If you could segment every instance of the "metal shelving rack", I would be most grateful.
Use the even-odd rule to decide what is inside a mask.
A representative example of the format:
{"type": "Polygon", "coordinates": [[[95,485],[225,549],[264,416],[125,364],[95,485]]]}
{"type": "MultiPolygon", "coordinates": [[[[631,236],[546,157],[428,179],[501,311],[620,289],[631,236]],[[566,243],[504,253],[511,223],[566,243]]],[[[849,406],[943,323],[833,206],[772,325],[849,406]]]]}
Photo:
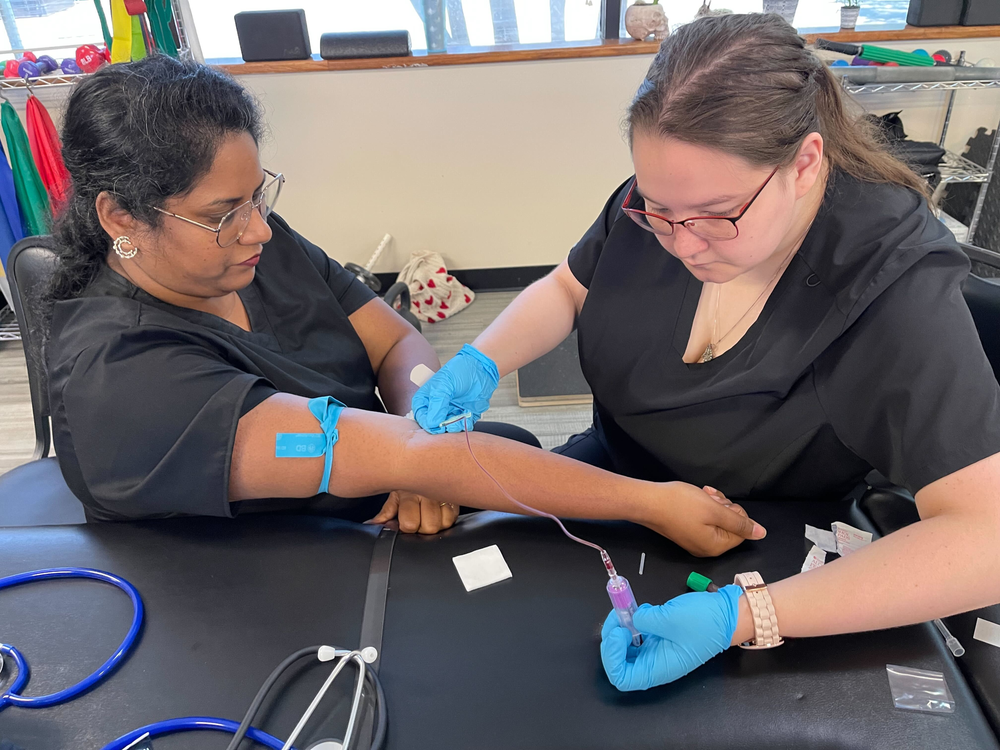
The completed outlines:
{"type": "MultiPolygon", "coordinates": [[[[55,75],[41,76],[33,79],[29,82],[24,79],[8,79],[0,78],[0,98],[6,98],[5,93],[17,89],[34,93],[42,89],[57,87],[69,86],[86,77],[86,74],[61,74],[55,75]]],[[[17,320],[12,309],[4,303],[3,297],[0,297],[0,329],[0,343],[11,341],[21,341],[20,333],[17,320]]]]}
{"type": "Polygon", "coordinates": [[[41,76],[31,79],[30,82],[23,79],[4,78],[0,79],[0,90],[5,90],[16,89],[27,90],[29,87],[34,90],[46,88],[54,86],[62,86],[71,85],[86,77],[87,74],[65,74],[61,75],[53,75],[41,76]]]}
{"type": "MultiPolygon", "coordinates": [[[[939,143],[943,147],[947,134],[954,105],[955,92],[962,90],[1000,89],[1000,78],[972,80],[907,82],[852,83],[845,74],[840,83],[846,92],[852,94],[867,94],[933,91],[951,91],[939,143]]],[[[1000,150],[1000,125],[998,123],[986,167],[974,163],[958,154],[948,151],[940,167],[941,183],[977,183],[981,185],[968,230],[968,242],[972,242],[984,205],[989,185],[994,175],[998,154],[1000,150]]]]}

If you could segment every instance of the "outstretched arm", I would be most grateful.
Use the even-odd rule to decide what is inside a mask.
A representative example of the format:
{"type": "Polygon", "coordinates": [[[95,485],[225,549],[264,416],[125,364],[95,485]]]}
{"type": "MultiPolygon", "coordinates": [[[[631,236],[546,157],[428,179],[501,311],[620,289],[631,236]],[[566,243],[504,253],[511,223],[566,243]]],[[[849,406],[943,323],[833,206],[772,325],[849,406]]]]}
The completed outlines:
{"type": "MultiPolygon", "coordinates": [[[[530,506],[563,517],[628,520],[645,525],[699,555],[717,555],[748,538],[762,538],[764,531],[734,507],[726,507],[702,490],[682,483],[652,483],[612,474],[571,459],[487,434],[473,433],[468,436],[477,458],[511,496],[530,506]]],[[[444,502],[518,513],[523,511],[509,501],[473,459],[464,434],[428,435],[408,419],[347,408],[340,418],[329,487],[331,494],[354,498],[398,489],[429,496],[444,502]]],[[[277,393],[239,420],[230,473],[230,500],[270,497],[309,497],[315,494],[323,474],[324,458],[275,458],[275,433],[316,433],[319,428],[303,397],[277,393]]]]}
{"type": "MultiPolygon", "coordinates": [[[[781,632],[791,637],[819,636],[903,626],[947,616],[1000,602],[1000,499],[1000,454],[980,461],[928,485],[916,494],[917,506],[922,520],[826,565],[769,585],[781,632]]],[[[740,601],[739,623],[732,643],[748,640],[754,631],[745,598],[740,601]]]]}
{"type": "MultiPolygon", "coordinates": [[[[782,637],[802,637],[838,634],[910,625],[1000,602],[1000,578],[995,574],[1000,561],[1000,504],[996,488],[1000,485],[1000,453],[930,484],[916,495],[922,520],[822,567],[768,585],[782,637]]],[[[621,690],[641,690],[677,679],[727,648],[755,638],[748,598],[735,586],[728,585],[716,592],[687,593],[658,606],[642,605],[633,616],[633,624],[649,638],[637,649],[631,648],[631,633],[620,626],[613,611],[602,630],[602,660],[610,680],[621,690]]]]}

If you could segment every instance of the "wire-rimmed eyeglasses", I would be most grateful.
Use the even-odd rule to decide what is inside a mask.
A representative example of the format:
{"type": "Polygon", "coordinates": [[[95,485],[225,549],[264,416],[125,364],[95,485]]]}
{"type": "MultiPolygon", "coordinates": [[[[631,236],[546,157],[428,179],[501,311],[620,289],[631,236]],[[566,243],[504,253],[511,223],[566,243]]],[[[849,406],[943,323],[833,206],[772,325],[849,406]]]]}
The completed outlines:
{"type": "Polygon", "coordinates": [[[156,211],[215,233],[218,245],[223,248],[227,247],[240,240],[248,226],[254,210],[259,211],[265,222],[273,210],[281,191],[285,179],[283,175],[264,169],[265,174],[271,178],[262,185],[259,195],[241,204],[222,217],[217,227],[210,226],[154,206],[156,211]]]}

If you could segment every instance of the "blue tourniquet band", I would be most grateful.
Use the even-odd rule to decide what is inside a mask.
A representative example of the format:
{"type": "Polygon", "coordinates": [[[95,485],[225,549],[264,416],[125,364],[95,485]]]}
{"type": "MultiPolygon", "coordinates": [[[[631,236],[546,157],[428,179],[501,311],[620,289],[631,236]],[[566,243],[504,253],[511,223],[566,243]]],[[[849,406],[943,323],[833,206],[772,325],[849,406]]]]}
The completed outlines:
{"type": "Polygon", "coordinates": [[[339,434],[336,428],[340,416],[346,405],[330,396],[313,398],[307,402],[310,411],[320,423],[323,433],[276,433],[275,457],[317,457],[325,455],[324,471],[318,493],[327,493],[332,469],[333,449],[339,438],[339,434]]]}

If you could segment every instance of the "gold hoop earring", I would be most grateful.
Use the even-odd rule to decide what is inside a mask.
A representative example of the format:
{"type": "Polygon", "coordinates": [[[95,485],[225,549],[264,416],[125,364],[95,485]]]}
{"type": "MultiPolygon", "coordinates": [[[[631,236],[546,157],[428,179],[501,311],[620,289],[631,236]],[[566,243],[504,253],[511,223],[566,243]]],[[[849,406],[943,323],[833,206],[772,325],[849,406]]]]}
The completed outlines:
{"type": "Polygon", "coordinates": [[[133,244],[129,237],[123,235],[115,239],[113,243],[114,252],[122,259],[130,259],[136,256],[139,251],[139,248],[133,244]],[[131,251],[123,251],[122,246],[125,244],[133,245],[131,251]]]}

